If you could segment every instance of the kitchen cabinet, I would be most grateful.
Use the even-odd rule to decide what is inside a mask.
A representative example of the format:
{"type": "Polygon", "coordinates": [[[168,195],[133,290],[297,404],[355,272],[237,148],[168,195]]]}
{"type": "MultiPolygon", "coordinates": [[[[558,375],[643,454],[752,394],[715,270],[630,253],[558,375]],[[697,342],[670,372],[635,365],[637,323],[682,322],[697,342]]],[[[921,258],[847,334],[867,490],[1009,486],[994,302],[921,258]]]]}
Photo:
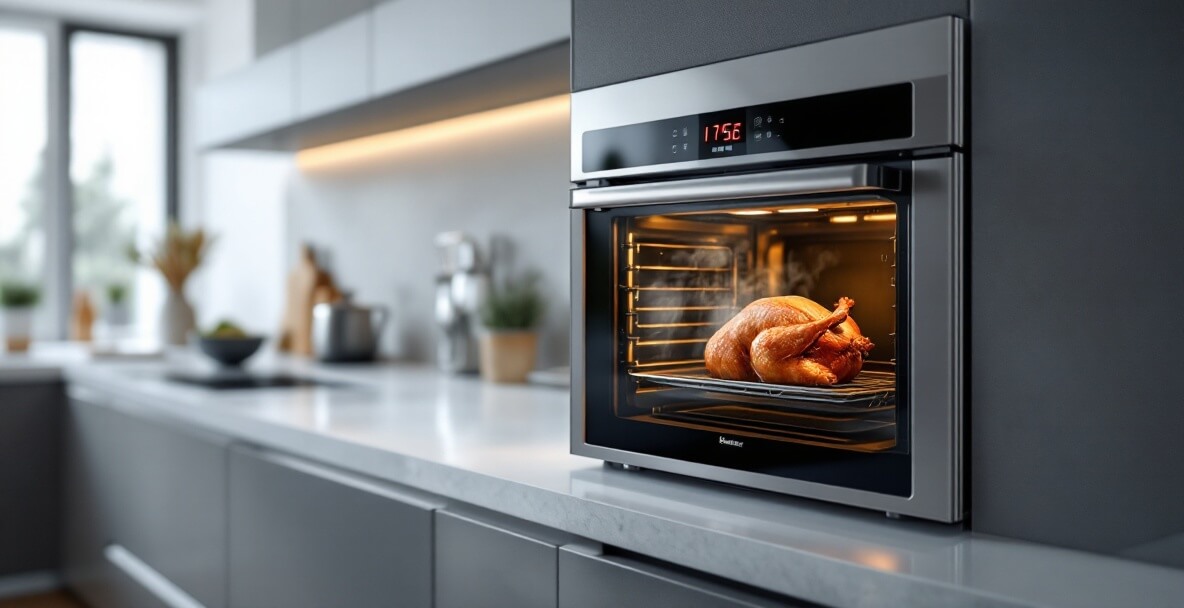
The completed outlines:
{"type": "Polygon", "coordinates": [[[212,147],[266,132],[292,123],[296,118],[296,74],[297,49],[292,46],[285,46],[259,58],[253,63],[235,72],[206,84],[196,91],[196,115],[197,142],[203,147],[212,147]]]}
{"type": "Polygon", "coordinates": [[[426,83],[567,40],[570,32],[570,3],[566,0],[502,0],[498,2],[483,0],[393,0],[378,5],[374,11],[372,90],[376,96],[426,83]]]}
{"type": "Polygon", "coordinates": [[[296,44],[297,60],[297,119],[304,119],[365,101],[369,94],[369,61],[372,13],[366,11],[303,38],[296,44]]]}
{"type": "Polygon", "coordinates": [[[57,570],[59,557],[58,532],[59,495],[60,437],[59,427],[64,409],[64,395],[61,382],[0,385],[0,462],[10,466],[0,466],[0,576],[57,570]]]}
{"type": "Polygon", "coordinates": [[[281,454],[237,446],[230,451],[229,484],[229,559],[230,563],[229,604],[237,607],[284,606],[289,608],[335,606],[432,606],[433,511],[440,505],[418,493],[281,454]]]}
{"type": "Polygon", "coordinates": [[[763,595],[712,580],[705,576],[626,557],[605,555],[602,550],[592,545],[571,544],[560,547],[558,566],[558,608],[615,608],[621,606],[644,606],[648,608],[680,608],[686,606],[709,608],[727,608],[806,605],[790,603],[787,599],[763,595]]]}
{"type": "Polygon", "coordinates": [[[743,2],[720,2],[712,0],[572,0],[572,90],[577,91],[837,37],[945,15],[968,16],[969,0],[844,0],[750,0],[743,2]]]}
{"type": "Polygon", "coordinates": [[[65,464],[64,571],[67,582],[92,604],[99,607],[137,605],[146,590],[142,581],[129,576],[128,562],[208,607],[226,605],[226,451],[221,439],[134,416],[107,405],[72,397],[68,407],[65,438],[65,464]],[[112,560],[112,548],[131,561],[112,560]]]}
{"type": "Polygon", "coordinates": [[[254,0],[254,56],[259,57],[293,42],[297,37],[297,0],[254,0]]]}
{"type": "Polygon", "coordinates": [[[440,510],[436,515],[436,568],[435,591],[437,608],[470,608],[512,606],[523,608],[557,607],[558,563],[558,548],[572,539],[560,533],[523,522],[513,521],[493,515],[474,515],[440,510]]]}
{"type": "Polygon", "coordinates": [[[295,34],[298,39],[303,38],[332,26],[340,22],[368,11],[373,5],[372,0],[334,0],[330,2],[323,0],[287,0],[296,4],[296,19],[297,23],[295,34]]]}
{"type": "Polygon", "coordinates": [[[197,93],[196,139],[200,147],[293,150],[365,136],[567,92],[569,88],[567,43],[570,31],[570,8],[568,0],[392,0],[372,6],[371,0],[324,1],[320,0],[257,0],[256,19],[274,18],[274,23],[256,23],[257,51],[264,51],[251,66],[200,86],[197,93]]]}

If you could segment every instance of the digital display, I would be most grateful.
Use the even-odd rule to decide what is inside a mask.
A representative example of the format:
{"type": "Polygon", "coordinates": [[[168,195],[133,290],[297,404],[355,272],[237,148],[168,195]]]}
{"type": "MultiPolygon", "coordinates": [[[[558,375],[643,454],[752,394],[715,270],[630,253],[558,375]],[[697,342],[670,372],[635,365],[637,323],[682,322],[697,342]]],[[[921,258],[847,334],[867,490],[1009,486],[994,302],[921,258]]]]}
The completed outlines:
{"type": "Polygon", "coordinates": [[[703,126],[703,139],[704,143],[719,143],[738,142],[743,141],[743,124],[739,122],[725,122],[708,125],[703,126]]]}
{"type": "Polygon", "coordinates": [[[913,135],[913,86],[908,82],[706,113],[613,127],[585,132],[583,136],[583,169],[592,172],[746,155],[754,155],[905,138],[913,135]]]}
{"type": "Polygon", "coordinates": [[[700,115],[699,127],[699,138],[700,158],[745,154],[746,126],[744,109],[739,109],[700,115]]]}

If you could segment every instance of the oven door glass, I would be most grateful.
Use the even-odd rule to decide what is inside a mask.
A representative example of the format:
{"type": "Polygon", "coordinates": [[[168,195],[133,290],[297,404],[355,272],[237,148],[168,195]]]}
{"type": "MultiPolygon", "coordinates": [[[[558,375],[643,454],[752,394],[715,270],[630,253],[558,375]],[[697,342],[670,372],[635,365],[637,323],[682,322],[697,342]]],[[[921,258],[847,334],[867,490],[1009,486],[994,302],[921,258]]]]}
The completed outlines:
{"type": "Polygon", "coordinates": [[[907,374],[903,373],[907,314],[903,271],[908,208],[907,199],[863,198],[762,200],[759,204],[720,203],[629,207],[590,212],[587,216],[588,369],[586,438],[589,443],[708,464],[900,495],[909,494],[907,374]]]}

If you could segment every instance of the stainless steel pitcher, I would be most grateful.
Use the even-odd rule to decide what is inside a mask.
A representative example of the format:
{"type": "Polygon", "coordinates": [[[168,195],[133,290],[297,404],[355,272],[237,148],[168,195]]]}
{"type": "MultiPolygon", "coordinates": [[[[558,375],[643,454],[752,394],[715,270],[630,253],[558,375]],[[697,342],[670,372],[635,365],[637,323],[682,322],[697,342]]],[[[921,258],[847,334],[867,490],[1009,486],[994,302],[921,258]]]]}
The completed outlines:
{"type": "Polygon", "coordinates": [[[320,361],[337,362],[371,361],[376,357],[381,334],[389,316],[388,308],[380,306],[366,307],[355,305],[350,296],[346,295],[337,302],[316,304],[313,309],[313,324],[312,339],[314,356],[320,361]]]}

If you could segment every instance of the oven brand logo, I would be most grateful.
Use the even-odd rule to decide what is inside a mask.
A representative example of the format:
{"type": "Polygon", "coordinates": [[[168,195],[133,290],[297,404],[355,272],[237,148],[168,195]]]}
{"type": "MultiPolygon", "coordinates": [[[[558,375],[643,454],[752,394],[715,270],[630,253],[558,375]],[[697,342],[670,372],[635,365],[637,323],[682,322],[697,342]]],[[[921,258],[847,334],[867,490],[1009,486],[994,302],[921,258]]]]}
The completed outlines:
{"type": "Polygon", "coordinates": [[[738,440],[728,439],[723,436],[719,436],[719,443],[722,445],[726,445],[736,447],[743,447],[743,442],[738,440]]]}

